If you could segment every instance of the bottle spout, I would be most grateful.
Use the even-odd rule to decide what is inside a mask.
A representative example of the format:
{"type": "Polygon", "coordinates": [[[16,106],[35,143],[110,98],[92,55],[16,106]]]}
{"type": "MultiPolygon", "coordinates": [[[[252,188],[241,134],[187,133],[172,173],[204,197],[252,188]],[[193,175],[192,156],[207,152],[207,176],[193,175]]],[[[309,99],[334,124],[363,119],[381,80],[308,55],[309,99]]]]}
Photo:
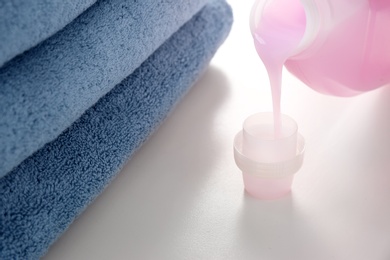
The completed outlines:
{"type": "MultiPolygon", "coordinates": [[[[255,44],[260,57],[268,56],[266,55],[271,52],[273,56],[278,55],[283,56],[283,61],[299,52],[302,48],[309,44],[315,38],[316,34],[311,33],[305,38],[303,37],[306,30],[306,8],[300,0],[257,0],[253,5],[250,16],[250,28],[255,44]],[[259,53],[260,49],[265,53],[259,53]],[[302,46],[302,39],[304,43],[302,46]]],[[[307,1],[307,8],[313,8],[317,5],[311,1],[307,1]]]]}
{"type": "Polygon", "coordinates": [[[253,36],[254,36],[256,32],[256,28],[259,24],[261,19],[264,8],[269,0],[255,0],[255,2],[252,7],[250,14],[249,24],[250,26],[250,30],[253,36]]]}

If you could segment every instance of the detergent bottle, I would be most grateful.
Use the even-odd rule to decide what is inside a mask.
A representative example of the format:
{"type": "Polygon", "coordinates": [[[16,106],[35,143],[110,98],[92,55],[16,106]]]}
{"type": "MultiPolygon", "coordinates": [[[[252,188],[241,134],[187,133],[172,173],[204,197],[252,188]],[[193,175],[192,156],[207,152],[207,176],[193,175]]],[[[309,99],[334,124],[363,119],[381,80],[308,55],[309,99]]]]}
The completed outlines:
{"type": "Polygon", "coordinates": [[[278,96],[278,81],[280,77],[281,69],[283,65],[294,75],[311,88],[322,93],[337,96],[352,96],[390,84],[390,0],[257,0],[253,6],[250,21],[250,25],[256,48],[268,71],[275,96],[278,96]]]}

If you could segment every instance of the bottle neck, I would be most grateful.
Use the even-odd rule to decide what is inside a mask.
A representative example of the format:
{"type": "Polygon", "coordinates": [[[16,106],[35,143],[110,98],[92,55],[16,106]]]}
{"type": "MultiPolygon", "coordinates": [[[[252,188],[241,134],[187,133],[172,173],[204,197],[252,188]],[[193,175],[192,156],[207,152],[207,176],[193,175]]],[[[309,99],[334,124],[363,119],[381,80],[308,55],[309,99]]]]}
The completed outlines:
{"type": "Polygon", "coordinates": [[[300,0],[306,16],[306,26],[304,35],[298,46],[291,56],[292,59],[296,59],[303,58],[308,55],[318,47],[322,41],[321,31],[324,29],[324,20],[330,12],[330,8],[326,1],[322,0],[300,0]]]}
{"type": "Polygon", "coordinates": [[[306,26],[304,35],[299,45],[291,56],[291,59],[298,59],[306,57],[310,55],[321,47],[331,31],[345,20],[348,19],[361,8],[369,8],[369,1],[367,0],[300,0],[306,16],[306,26]]]}

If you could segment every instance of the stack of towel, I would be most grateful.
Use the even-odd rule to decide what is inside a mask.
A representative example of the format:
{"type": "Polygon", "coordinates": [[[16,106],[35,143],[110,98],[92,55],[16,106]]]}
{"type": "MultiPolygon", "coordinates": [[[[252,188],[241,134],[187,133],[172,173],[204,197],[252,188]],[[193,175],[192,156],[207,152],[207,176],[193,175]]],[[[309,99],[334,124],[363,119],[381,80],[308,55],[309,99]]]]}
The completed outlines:
{"type": "Polygon", "coordinates": [[[60,0],[0,0],[0,259],[35,259],[41,257],[78,215],[100,194],[129,158],[156,129],[192,84],[197,80],[217,49],[228,35],[232,21],[231,11],[225,0],[60,0]]]}

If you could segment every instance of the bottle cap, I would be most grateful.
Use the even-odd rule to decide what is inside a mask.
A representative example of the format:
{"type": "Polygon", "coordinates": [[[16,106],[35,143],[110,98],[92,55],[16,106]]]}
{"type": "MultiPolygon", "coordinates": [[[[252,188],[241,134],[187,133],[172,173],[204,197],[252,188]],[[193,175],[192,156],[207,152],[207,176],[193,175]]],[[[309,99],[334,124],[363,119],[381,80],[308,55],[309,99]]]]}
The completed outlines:
{"type": "Polygon", "coordinates": [[[280,118],[280,129],[275,134],[274,113],[258,113],[249,117],[244,121],[243,128],[236,136],[234,140],[234,157],[237,165],[241,170],[243,174],[244,185],[247,192],[253,196],[260,199],[275,199],[284,196],[290,192],[294,175],[300,168],[302,164],[304,155],[304,139],[298,132],[298,128],[296,123],[291,117],[282,114],[280,118]]]}

